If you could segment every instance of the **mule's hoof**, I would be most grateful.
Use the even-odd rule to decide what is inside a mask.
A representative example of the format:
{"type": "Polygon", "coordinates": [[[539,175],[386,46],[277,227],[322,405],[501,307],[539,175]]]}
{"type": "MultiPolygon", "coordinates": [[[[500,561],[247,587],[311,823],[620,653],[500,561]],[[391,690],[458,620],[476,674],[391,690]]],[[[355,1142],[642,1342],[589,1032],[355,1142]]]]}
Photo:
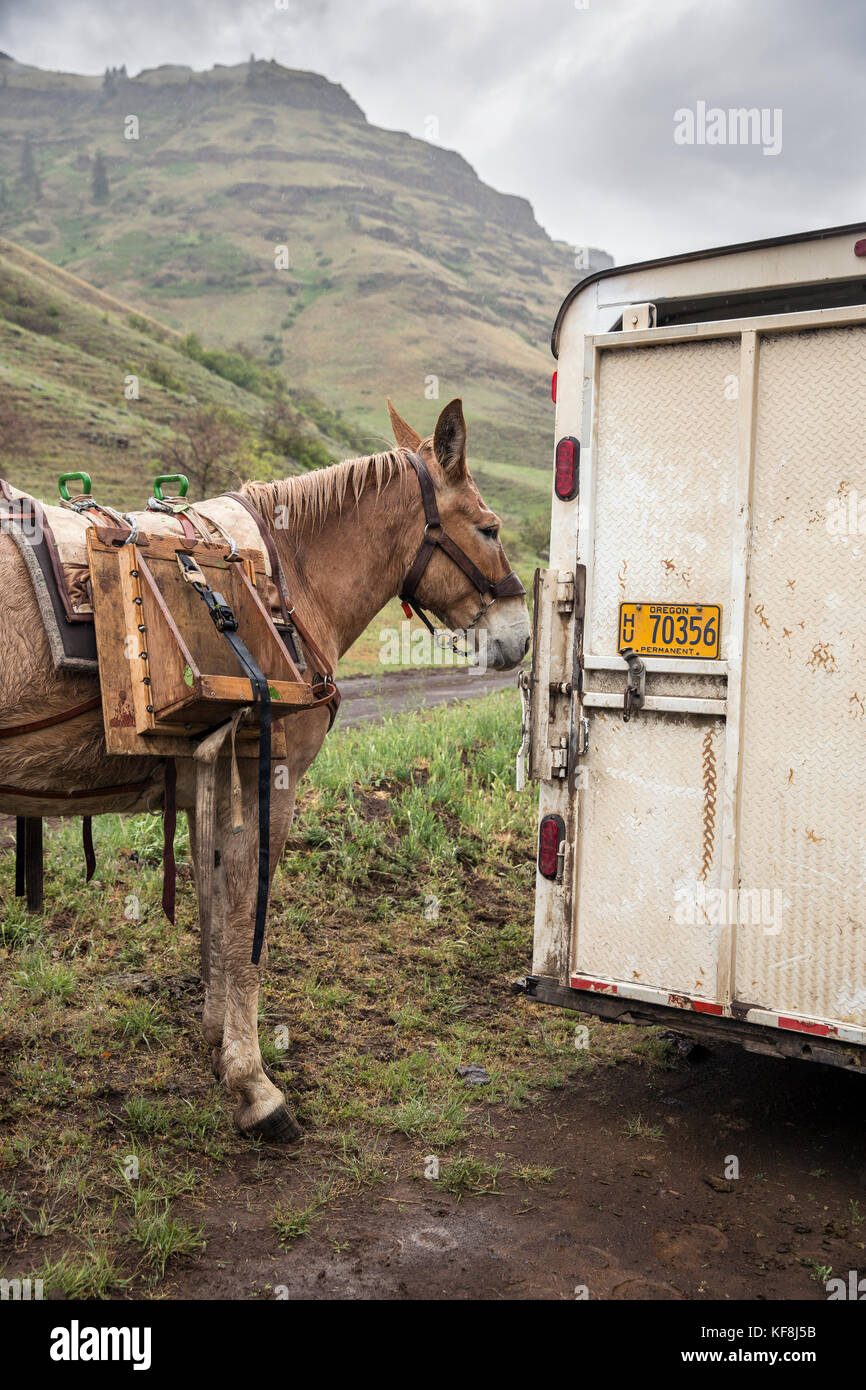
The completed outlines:
{"type": "Polygon", "coordinates": [[[302,1131],[286,1105],[280,1104],[266,1116],[242,1131],[248,1137],[258,1138],[266,1142],[288,1144],[296,1141],[301,1137],[302,1131]]]}

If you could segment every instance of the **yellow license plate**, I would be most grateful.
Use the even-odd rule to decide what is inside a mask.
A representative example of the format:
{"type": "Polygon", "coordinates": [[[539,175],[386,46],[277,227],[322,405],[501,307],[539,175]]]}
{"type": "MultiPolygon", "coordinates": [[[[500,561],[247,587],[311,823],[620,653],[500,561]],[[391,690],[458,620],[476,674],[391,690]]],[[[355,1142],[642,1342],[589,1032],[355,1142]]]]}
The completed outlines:
{"type": "Polygon", "coordinates": [[[649,603],[621,603],[619,610],[619,651],[629,648],[640,656],[717,660],[720,654],[721,607],[716,605],[649,603]]]}

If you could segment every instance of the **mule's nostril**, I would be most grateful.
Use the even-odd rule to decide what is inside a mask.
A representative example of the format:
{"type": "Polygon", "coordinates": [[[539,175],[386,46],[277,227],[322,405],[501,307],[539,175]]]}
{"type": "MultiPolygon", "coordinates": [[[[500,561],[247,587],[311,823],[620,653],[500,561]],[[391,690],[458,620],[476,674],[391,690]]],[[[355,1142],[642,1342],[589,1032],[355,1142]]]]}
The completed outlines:
{"type": "Polygon", "coordinates": [[[524,656],[528,651],[531,643],[531,639],[528,634],[525,639],[524,652],[524,656]]]}

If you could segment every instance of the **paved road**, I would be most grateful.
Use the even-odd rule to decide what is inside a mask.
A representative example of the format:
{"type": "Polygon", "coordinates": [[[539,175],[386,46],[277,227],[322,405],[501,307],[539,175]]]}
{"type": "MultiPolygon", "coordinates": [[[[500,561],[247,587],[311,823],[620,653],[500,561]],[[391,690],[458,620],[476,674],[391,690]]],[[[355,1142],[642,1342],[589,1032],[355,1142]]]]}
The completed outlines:
{"type": "Polygon", "coordinates": [[[349,727],[390,714],[464,700],[507,688],[516,688],[517,671],[481,671],[467,666],[435,669],[411,668],[374,676],[360,676],[337,679],[343,696],[337,727],[349,727]]]}

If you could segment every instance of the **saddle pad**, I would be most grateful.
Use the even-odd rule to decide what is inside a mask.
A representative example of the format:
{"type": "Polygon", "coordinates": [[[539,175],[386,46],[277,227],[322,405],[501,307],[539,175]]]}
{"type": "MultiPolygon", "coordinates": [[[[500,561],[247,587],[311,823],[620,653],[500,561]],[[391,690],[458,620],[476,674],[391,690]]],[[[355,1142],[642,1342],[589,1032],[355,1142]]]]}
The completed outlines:
{"type": "MultiPolygon", "coordinates": [[[[87,531],[93,523],[106,524],[103,517],[92,518],[64,506],[35,504],[43,525],[32,526],[34,499],[0,479],[0,513],[10,517],[13,523],[4,526],[15,542],[28,569],[39,603],[55,667],[94,675],[97,670],[91,583],[87,549],[87,531]],[[31,524],[15,525],[14,520],[25,521],[29,516],[31,524]]],[[[281,604],[270,557],[255,520],[241,503],[227,496],[196,504],[196,514],[217,521],[240,549],[253,550],[262,557],[268,582],[266,601],[278,630],[289,643],[301,670],[306,669],[302,653],[298,653],[293,634],[284,628],[281,604]]],[[[142,531],[154,536],[183,537],[182,525],[173,514],[150,510],[128,513],[142,531]]]]}

